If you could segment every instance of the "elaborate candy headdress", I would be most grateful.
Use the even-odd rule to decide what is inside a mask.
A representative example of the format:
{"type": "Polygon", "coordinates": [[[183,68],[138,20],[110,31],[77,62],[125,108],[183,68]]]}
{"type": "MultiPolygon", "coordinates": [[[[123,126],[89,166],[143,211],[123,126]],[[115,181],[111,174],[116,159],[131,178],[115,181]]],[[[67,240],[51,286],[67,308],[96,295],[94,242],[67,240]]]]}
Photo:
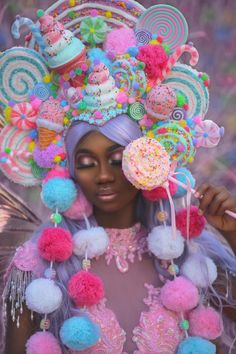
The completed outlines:
{"type": "MultiPolygon", "coordinates": [[[[221,334],[221,319],[212,308],[198,307],[199,295],[197,287],[204,288],[213,282],[217,275],[215,264],[209,258],[205,258],[207,277],[194,273],[193,269],[201,268],[201,260],[194,256],[194,249],[189,246],[189,256],[181,270],[181,276],[177,276],[179,271],[173,261],[183,253],[185,241],[200,235],[206,220],[199,216],[195,207],[190,205],[190,196],[195,184],[195,179],[185,165],[193,160],[199,147],[212,148],[218,144],[224,130],[212,121],[205,119],[209,101],[209,79],[207,75],[194,69],[198,61],[198,52],[192,43],[187,43],[188,27],[184,16],[172,6],[161,4],[146,9],[134,1],[99,1],[94,2],[73,0],[65,1],[60,0],[45,12],[39,10],[37,24],[26,18],[17,17],[12,27],[12,32],[15,38],[19,37],[21,26],[27,25],[31,32],[26,39],[26,46],[11,48],[0,55],[0,104],[3,110],[5,119],[0,135],[0,169],[11,181],[27,186],[42,185],[42,200],[53,212],[52,219],[56,227],[44,230],[38,242],[39,254],[50,263],[44,278],[36,279],[26,287],[26,303],[31,310],[46,315],[40,324],[43,330],[30,338],[27,353],[41,340],[42,353],[51,348],[51,352],[61,353],[55,338],[47,331],[49,325],[47,315],[60,307],[62,299],[61,291],[54,281],[55,273],[52,263],[66,261],[73,252],[83,258],[83,270],[72,277],[68,284],[68,293],[76,305],[83,308],[97,303],[103,295],[102,285],[99,279],[89,273],[90,259],[103,253],[108,244],[107,235],[102,228],[91,229],[86,216],[92,213],[89,207],[80,213],[86,220],[88,230],[81,231],[75,235],[73,242],[70,233],[57,226],[61,221],[61,212],[73,218],[73,206],[77,210],[82,197],[78,199],[77,190],[67,171],[67,159],[64,140],[67,130],[74,121],[81,121],[100,126],[121,114],[126,114],[139,125],[144,137],[134,141],[125,148],[123,160],[123,170],[130,182],[143,191],[143,196],[151,201],[160,201],[161,211],[157,213],[157,220],[164,225],[155,227],[148,236],[149,249],[157,258],[171,262],[168,272],[173,276],[173,280],[165,284],[161,292],[161,301],[166,308],[175,311],[179,314],[181,328],[186,335],[178,350],[179,354],[187,353],[192,345],[203,348],[209,354],[215,352],[215,346],[206,340],[215,338],[221,334]],[[175,218],[174,198],[184,197],[187,192],[187,208],[179,211],[175,218]],[[162,199],[168,199],[171,207],[172,227],[166,225],[168,217],[162,207],[162,199]],[[201,329],[201,321],[207,315],[213,330],[201,329]],[[185,52],[190,56],[189,66],[179,61],[185,52]],[[188,322],[184,315],[186,310],[190,313],[188,322]],[[43,289],[43,302],[39,301],[38,295],[42,296],[43,289]],[[192,336],[188,337],[188,329],[192,336]]],[[[84,350],[99,341],[100,329],[82,314],[68,319],[61,326],[60,337],[64,345],[73,350],[84,350]],[[84,330],[84,337],[76,338],[76,332],[84,330]]]]}

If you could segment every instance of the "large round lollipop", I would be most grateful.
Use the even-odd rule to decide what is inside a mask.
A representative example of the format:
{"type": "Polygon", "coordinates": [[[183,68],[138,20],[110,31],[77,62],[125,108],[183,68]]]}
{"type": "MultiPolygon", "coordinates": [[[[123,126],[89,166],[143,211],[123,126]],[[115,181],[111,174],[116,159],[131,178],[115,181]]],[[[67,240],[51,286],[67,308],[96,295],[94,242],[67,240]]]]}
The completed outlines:
{"type": "Polygon", "coordinates": [[[154,139],[145,137],[140,138],[135,140],[128,145],[125,149],[123,153],[123,158],[122,165],[123,171],[126,177],[137,189],[150,190],[162,185],[166,181],[167,181],[170,170],[170,161],[169,156],[167,152],[161,144],[154,139]]]}

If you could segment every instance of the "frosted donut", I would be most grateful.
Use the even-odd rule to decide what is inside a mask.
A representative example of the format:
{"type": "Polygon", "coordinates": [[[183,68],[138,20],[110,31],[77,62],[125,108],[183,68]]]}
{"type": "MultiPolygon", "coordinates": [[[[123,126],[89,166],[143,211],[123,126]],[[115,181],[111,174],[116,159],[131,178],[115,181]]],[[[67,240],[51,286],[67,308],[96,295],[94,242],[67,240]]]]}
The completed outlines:
{"type": "Polygon", "coordinates": [[[128,145],[125,149],[123,153],[123,158],[122,165],[123,171],[127,179],[138,189],[151,190],[163,184],[167,179],[169,174],[170,168],[170,161],[168,153],[160,143],[153,139],[145,137],[140,138],[135,140],[128,145]]]}
{"type": "Polygon", "coordinates": [[[26,102],[21,102],[23,103],[19,103],[15,104],[12,108],[11,115],[11,123],[19,129],[24,130],[28,130],[36,128],[36,121],[37,113],[34,109],[30,103],[26,102]]]}

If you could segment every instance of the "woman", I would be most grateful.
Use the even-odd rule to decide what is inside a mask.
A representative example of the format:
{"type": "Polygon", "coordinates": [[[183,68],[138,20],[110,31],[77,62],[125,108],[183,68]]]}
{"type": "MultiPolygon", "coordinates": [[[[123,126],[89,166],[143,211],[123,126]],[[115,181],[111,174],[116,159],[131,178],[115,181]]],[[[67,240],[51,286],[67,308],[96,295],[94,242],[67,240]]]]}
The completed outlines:
{"type": "MultiPolygon", "coordinates": [[[[138,138],[142,135],[137,125],[126,114],[115,118],[99,128],[85,123],[76,123],[71,126],[66,137],[66,143],[69,161],[70,174],[79,188],[81,188],[85,196],[93,206],[93,214],[89,219],[89,223],[93,226],[97,225],[105,228],[110,238],[110,247],[104,254],[97,258],[92,260],[90,271],[101,277],[104,283],[106,304],[101,305],[96,315],[92,314],[92,318],[103,327],[102,341],[82,353],[94,353],[97,345],[103,353],[107,352],[118,353],[124,352],[131,353],[137,350],[137,345],[141,352],[150,352],[155,353],[154,345],[162,340],[167,353],[174,353],[176,349],[176,341],[170,344],[167,337],[161,337],[158,331],[150,331],[145,334],[140,334],[140,329],[145,329],[141,324],[138,326],[141,311],[152,313],[154,302],[153,287],[157,288],[163,285],[158,276],[160,275],[155,266],[154,257],[147,251],[145,242],[148,231],[153,227],[150,222],[153,218],[154,211],[149,202],[145,201],[139,191],[133,187],[125,177],[122,171],[122,153],[125,146],[133,140],[138,138]],[[105,307],[114,311],[119,324],[105,307]],[[147,294],[149,290],[149,301],[147,301],[147,294]],[[146,298],[146,304],[142,301],[146,298]]],[[[211,225],[228,234],[226,238],[235,251],[234,237],[236,230],[236,221],[224,213],[226,209],[236,210],[236,202],[226,190],[208,185],[203,185],[198,188],[196,195],[199,199],[199,213],[204,213],[211,225]]],[[[16,354],[25,353],[25,344],[30,335],[34,333],[38,324],[36,320],[30,321],[30,311],[24,309],[18,330],[10,319],[8,324],[6,353],[16,354]]],[[[218,264],[235,270],[235,258],[227,253],[221,244],[210,233],[204,232],[197,242],[204,247],[204,252],[214,258],[218,264]]],[[[74,254],[67,262],[55,265],[59,283],[66,287],[70,277],[81,268],[81,259],[74,254]]],[[[73,304],[68,310],[68,301],[65,296],[63,304],[51,317],[51,329],[57,337],[62,320],[71,316],[76,311],[73,304]]],[[[73,221],[65,217],[62,226],[70,230],[72,234],[85,226],[84,221],[73,221]]],[[[41,231],[35,234],[31,242],[36,245],[41,231]]],[[[184,261],[182,256],[176,263],[180,265],[184,261]]],[[[33,265],[29,262],[29,269],[33,265]]],[[[62,346],[66,353],[66,348],[62,346]]]]}

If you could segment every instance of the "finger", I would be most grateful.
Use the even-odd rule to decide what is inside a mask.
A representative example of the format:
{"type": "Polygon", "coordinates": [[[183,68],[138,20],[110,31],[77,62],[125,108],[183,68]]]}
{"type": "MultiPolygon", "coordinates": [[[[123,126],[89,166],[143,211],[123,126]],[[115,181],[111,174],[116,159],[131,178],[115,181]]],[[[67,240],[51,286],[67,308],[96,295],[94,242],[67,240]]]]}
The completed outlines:
{"type": "Polygon", "coordinates": [[[229,198],[231,199],[228,199],[221,204],[219,210],[217,211],[221,214],[218,215],[222,215],[224,214],[226,210],[232,210],[234,213],[236,210],[236,202],[233,198],[229,198]]]}
{"type": "Polygon", "coordinates": [[[205,193],[210,186],[208,183],[203,183],[203,184],[199,186],[196,190],[195,194],[194,194],[196,198],[201,198],[204,193],[205,195],[205,193]]]}
{"type": "Polygon", "coordinates": [[[207,209],[213,201],[213,200],[218,193],[219,195],[220,189],[218,187],[214,187],[210,186],[205,192],[200,200],[199,209],[204,213],[205,213],[207,209]]]}
{"type": "Polygon", "coordinates": [[[221,190],[218,194],[215,195],[207,210],[207,213],[211,215],[215,215],[219,216],[220,214],[221,216],[224,214],[224,210],[223,213],[220,209],[223,203],[227,201],[230,197],[229,193],[221,190]]]}

